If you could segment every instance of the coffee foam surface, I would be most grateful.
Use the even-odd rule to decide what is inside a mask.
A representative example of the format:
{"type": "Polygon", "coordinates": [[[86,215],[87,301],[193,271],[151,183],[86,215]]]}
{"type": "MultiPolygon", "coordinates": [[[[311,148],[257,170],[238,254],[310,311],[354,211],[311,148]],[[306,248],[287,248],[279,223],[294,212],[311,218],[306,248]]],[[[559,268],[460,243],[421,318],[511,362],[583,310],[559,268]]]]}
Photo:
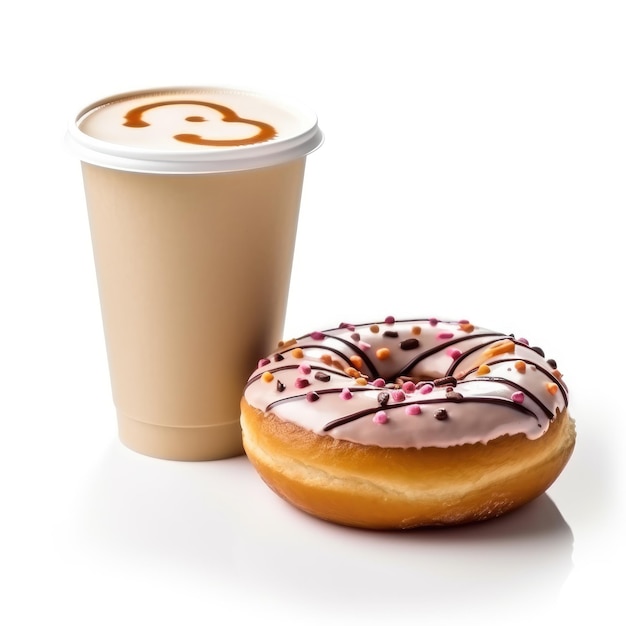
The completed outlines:
{"type": "Polygon", "coordinates": [[[99,101],[84,109],[70,126],[69,136],[82,159],[95,164],[139,171],[219,171],[269,165],[308,154],[321,144],[322,136],[313,113],[300,106],[252,92],[218,87],[179,87],[127,93],[99,101]],[[185,161],[186,165],[178,167],[172,163],[185,161]],[[134,158],[142,163],[131,163],[134,158]]]}

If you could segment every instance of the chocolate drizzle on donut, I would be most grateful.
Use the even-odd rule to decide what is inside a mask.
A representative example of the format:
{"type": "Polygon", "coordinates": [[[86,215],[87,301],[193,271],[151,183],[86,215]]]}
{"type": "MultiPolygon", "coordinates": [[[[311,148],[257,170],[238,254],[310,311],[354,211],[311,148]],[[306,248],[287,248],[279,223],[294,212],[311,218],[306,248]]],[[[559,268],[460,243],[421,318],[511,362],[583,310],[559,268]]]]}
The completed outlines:
{"type": "Polygon", "coordinates": [[[555,416],[568,405],[568,392],[553,359],[545,359],[543,351],[514,336],[479,328],[464,320],[458,322],[429,319],[396,320],[390,317],[381,322],[354,325],[345,323],[338,328],[314,332],[281,344],[276,352],[259,362],[259,366],[247,382],[244,394],[249,403],[261,410],[319,433],[372,445],[388,445],[401,447],[446,446],[472,441],[486,441],[499,434],[525,433],[530,438],[541,436],[555,416]],[[383,411],[386,419],[361,419],[375,417],[383,411]],[[280,372],[280,382],[273,377],[280,372]]]}

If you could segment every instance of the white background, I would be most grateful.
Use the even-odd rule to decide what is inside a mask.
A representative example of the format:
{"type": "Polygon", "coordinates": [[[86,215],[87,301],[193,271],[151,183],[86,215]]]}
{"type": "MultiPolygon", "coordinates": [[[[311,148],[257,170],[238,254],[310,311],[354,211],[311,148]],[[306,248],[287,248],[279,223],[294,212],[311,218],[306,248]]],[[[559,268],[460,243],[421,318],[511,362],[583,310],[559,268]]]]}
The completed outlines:
{"type": "Polygon", "coordinates": [[[536,2],[207,1],[74,3],[63,0],[7,5],[2,18],[0,273],[0,624],[228,624],[259,620],[276,624],[481,623],[565,623],[577,617],[608,625],[623,617],[619,571],[623,566],[626,311],[623,302],[625,257],[621,214],[625,205],[626,125],[626,13],[623,3],[602,1],[536,2]],[[123,448],[117,440],[79,164],[62,146],[67,121],[79,108],[102,96],[139,87],[213,83],[238,84],[299,98],[317,111],[327,142],[308,161],[286,331],[287,336],[344,321],[368,321],[388,315],[458,317],[526,337],[556,360],[570,387],[579,443],[569,465],[549,493],[516,514],[474,527],[400,534],[363,532],[333,526],[302,515],[271,494],[243,457],[215,463],[185,464],[148,459],[123,448]]]}

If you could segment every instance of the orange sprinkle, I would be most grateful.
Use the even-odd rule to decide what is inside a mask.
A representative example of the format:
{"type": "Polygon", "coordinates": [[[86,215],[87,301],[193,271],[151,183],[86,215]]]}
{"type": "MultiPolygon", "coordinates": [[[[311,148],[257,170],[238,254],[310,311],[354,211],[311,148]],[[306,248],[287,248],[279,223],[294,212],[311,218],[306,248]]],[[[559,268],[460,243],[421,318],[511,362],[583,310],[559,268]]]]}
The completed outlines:
{"type": "Polygon", "coordinates": [[[379,326],[375,324],[370,326],[370,331],[375,334],[379,332],[379,326]]]}
{"type": "Polygon", "coordinates": [[[515,345],[513,341],[507,339],[494,344],[485,350],[484,353],[489,358],[492,356],[494,356],[506,353],[510,353],[515,351],[515,345]]]}
{"type": "Polygon", "coordinates": [[[358,385],[363,386],[367,385],[367,379],[363,377],[358,377],[357,379],[356,377],[355,383],[358,385]]]}
{"type": "Polygon", "coordinates": [[[474,328],[475,328],[473,324],[467,323],[463,323],[459,325],[460,329],[468,333],[469,333],[473,332],[474,328]]]}
{"type": "Polygon", "coordinates": [[[295,344],[297,339],[293,338],[292,339],[285,341],[283,340],[279,341],[278,346],[280,348],[285,348],[295,344]]]}
{"type": "Polygon", "coordinates": [[[331,364],[337,369],[339,370],[343,369],[344,366],[343,363],[336,359],[333,359],[331,364]]]}
{"type": "Polygon", "coordinates": [[[520,373],[525,373],[526,369],[526,363],[523,361],[516,361],[514,365],[515,369],[520,373]]]}
{"type": "Polygon", "coordinates": [[[347,375],[348,375],[354,378],[356,378],[360,377],[361,373],[356,369],[352,367],[348,367],[344,370],[347,375]]]}
{"type": "Polygon", "coordinates": [[[560,380],[562,379],[562,374],[558,369],[554,369],[552,372],[553,375],[560,380]]]}
{"type": "Polygon", "coordinates": [[[477,375],[482,376],[487,374],[491,371],[488,365],[484,364],[483,364],[481,365],[480,365],[477,371],[477,375]]]}
{"type": "Polygon", "coordinates": [[[357,355],[350,356],[350,360],[353,365],[356,369],[361,370],[363,367],[363,361],[361,357],[357,355]]]}
{"type": "Polygon", "coordinates": [[[422,330],[420,326],[413,326],[411,330],[412,334],[416,335],[420,335],[422,330]]]}
{"type": "Polygon", "coordinates": [[[321,355],[320,360],[325,364],[328,366],[332,366],[332,356],[326,353],[321,355]]]}
{"type": "Polygon", "coordinates": [[[303,358],[304,354],[302,349],[298,347],[292,350],[291,353],[294,358],[299,358],[297,359],[303,358]]]}
{"type": "Polygon", "coordinates": [[[274,378],[273,374],[271,372],[267,371],[263,373],[261,377],[263,381],[268,383],[272,381],[274,378]]]}
{"type": "Polygon", "coordinates": [[[380,360],[384,360],[388,359],[391,355],[390,349],[386,348],[381,348],[376,351],[376,355],[380,360]]]}
{"type": "Polygon", "coordinates": [[[558,391],[558,386],[555,382],[550,382],[545,384],[547,389],[550,394],[555,395],[558,391]]]}

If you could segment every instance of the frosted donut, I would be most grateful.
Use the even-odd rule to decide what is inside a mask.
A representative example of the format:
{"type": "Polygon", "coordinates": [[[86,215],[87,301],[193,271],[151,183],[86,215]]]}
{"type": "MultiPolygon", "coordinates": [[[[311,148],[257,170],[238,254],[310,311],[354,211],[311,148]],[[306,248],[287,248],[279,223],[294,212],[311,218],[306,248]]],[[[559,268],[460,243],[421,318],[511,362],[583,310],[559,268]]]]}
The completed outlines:
{"type": "Polygon", "coordinates": [[[241,421],[245,453],[267,485],[288,502],[311,515],[343,525],[376,529],[404,529],[423,526],[460,524],[499,516],[539,496],[553,483],[568,462],[575,444],[575,425],[568,413],[568,391],[554,360],[546,359],[542,350],[520,338],[474,326],[465,320],[455,322],[432,319],[400,320],[389,317],[382,322],[356,325],[342,324],[339,328],[314,332],[279,345],[274,353],[261,360],[246,384],[241,404],[241,421]]]}

